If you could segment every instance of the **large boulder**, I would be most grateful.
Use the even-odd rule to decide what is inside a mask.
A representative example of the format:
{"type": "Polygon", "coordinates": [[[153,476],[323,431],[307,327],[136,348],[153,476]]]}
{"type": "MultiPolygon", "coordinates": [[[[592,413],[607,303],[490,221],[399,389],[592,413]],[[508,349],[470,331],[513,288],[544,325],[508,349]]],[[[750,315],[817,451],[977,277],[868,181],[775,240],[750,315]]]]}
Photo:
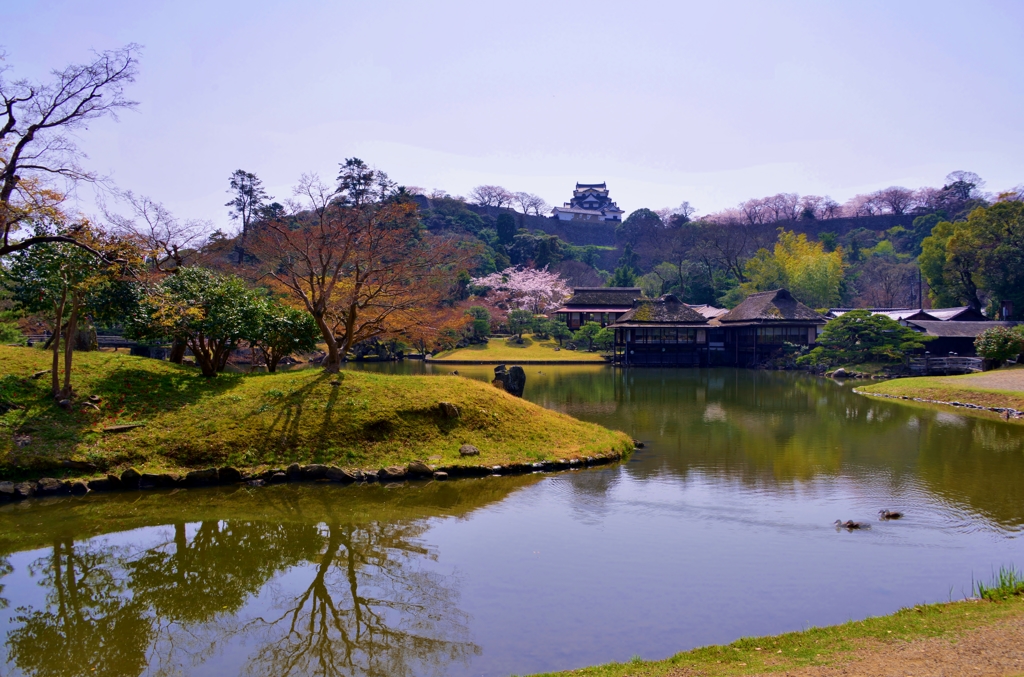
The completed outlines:
{"type": "Polygon", "coordinates": [[[186,485],[191,486],[203,486],[217,484],[219,480],[218,468],[209,468],[204,470],[191,471],[186,475],[185,480],[186,485]]]}
{"type": "Polygon", "coordinates": [[[400,479],[404,479],[407,474],[406,468],[399,466],[392,466],[380,470],[378,473],[378,479],[381,481],[387,481],[400,479]]]}
{"type": "Polygon", "coordinates": [[[332,466],[327,469],[325,477],[329,480],[337,482],[351,482],[360,481],[362,474],[360,471],[353,471],[332,466]]]}
{"type": "Polygon", "coordinates": [[[408,469],[409,474],[415,476],[429,476],[433,473],[433,469],[428,465],[422,461],[418,461],[409,462],[408,469]]]}
{"type": "Polygon", "coordinates": [[[9,481],[0,482],[0,501],[6,501],[15,500],[16,496],[15,495],[14,483],[9,481]]]}
{"type": "Polygon", "coordinates": [[[236,484],[242,482],[242,475],[240,471],[233,467],[227,466],[219,469],[218,474],[219,480],[221,484],[236,484]]]}
{"type": "Polygon", "coordinates": [[[526,377],[525,372],[521,366],[516,365],[508,368],[504,365],[498,365],[494,370],[495,378],[492,384],[505,390],[511,394],[518,397],[522,397],[525,387],[526,377]]]}
{"type": "Polygon", "coordinates": [[[464,457],[469,456],[477,456],[481,453],[479,449],[473,445],[469,444],[463,444],[459,449],[460,455],[464,457]]]}
{"type": "Polygon", "coordinates": [[[311,464],[302,467],[301,472],[301,478],[307,481],[323,479],[327,477],[328,470],[328,466],[320,464],[311,464]]]}
{"type": "Polygon", "coordinates": [[[133,468],[129,468],[122,473],[120,479],[122,486],[127,489],[138,489],[141,481],[141,474],[133,468]]]}
{"type": "Polygon", "coordinates": [[[63,482],[55,478],[45,477],[38,481],[36,489],[37,495],[46,496],[60,495],[70,493],[69,487],[63,482]]]}

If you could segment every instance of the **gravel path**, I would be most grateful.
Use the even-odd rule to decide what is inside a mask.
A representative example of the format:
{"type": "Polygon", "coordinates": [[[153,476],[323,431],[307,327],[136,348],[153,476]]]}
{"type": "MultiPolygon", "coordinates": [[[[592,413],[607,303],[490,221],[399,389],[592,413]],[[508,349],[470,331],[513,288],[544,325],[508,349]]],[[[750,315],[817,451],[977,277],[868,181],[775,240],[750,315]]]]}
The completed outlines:
{"type": "Polygon", "coordinates": [[[963,385],[975,387],[1024,392],[1024,367],[997,370],[974,375],[964,378],[947,377],[941,378],[943,382],[950,385],[963,385]]]}
{"type": "Polygon", "coordinates": [[[1003,676],[1024,674],[1024,617],[1016,617],[997,622],[965,633],[955,638],[932,638],[890,645],[883,644],[867,645],[856,651],[847,664],[831,667],[809,667],[787,672],[770,674],[797,677],[845,677],[850,676],[879,677],[932,676],[955,677],[968,675],[977,676],[1003,676]]]}

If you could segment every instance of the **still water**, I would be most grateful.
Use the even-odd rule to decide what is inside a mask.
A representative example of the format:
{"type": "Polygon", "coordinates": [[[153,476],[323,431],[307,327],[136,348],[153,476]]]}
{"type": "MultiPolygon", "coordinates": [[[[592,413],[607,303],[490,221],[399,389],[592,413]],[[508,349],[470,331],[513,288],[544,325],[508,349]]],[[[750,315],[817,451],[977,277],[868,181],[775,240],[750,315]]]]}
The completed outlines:
{"type": "MultiPolygon", "coordinates": [[[[623,465],[557,474],[411,484],[400,487],[282,485],[259,489],[231,488],[54,499],[0,507],[0,624],[7,675],[507,675],[568,668],[634,656],[656,659],[690,647],[882,614],[910,604],[960,598],[1001,564],[1024,564],[1024,427],[859,397],[846,386],[798,374],[721,370],[616,371],[606,367],[529,367],[526,398],[548,407],[626,431],[647,445],[623,465]],[[873,521],[870,531],[838,532],[831,525],[837,518],[873,521]],[[906,511],[903,521],[877,522],[881,507],[906,511]]],[[[430,365],[411,363],[366,368],[429,373],[430,365]]],[[[463,377],[489,379],[491,368],[458,366],[463,377]]]]}

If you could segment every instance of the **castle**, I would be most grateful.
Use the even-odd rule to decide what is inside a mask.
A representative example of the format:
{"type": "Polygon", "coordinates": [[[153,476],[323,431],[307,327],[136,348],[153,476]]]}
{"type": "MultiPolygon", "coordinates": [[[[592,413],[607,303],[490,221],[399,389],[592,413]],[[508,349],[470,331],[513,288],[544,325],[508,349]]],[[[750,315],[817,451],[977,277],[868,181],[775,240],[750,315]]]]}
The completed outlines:
{"type": "Polygon", "coordinates": [[[585,184],[577,183],[571,200],[562,207],[555,207],[552,211],[553,218],[563,221],[608,221],[619,222],[624,211],[618,208],[616,203],[610,200],[606,183],[596,184],[585,184]]]}

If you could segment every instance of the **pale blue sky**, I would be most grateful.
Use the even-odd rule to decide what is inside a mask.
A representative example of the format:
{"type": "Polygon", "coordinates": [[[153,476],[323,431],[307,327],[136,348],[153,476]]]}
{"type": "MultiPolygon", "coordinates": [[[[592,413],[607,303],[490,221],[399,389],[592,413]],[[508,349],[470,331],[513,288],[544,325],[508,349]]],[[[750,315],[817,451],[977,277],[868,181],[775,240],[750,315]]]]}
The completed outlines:
{"type": "Polygon", "coordinates": [[[482,182],[535,192],[554,205],[569,199],[574,181],[606,181],[622,209],[673,206],[687,199],[705,213],[734,205],[743,199],[782,191],[831,195],[838,200],[889,185],[938,185],[951,169],[975,170],[993,190],[1024,183],[1024,2],[557,2],[425,2],[24,1],[8,5],[0,37],[15,75],[42,76],[47,69],[87,59],[88,50],[112,48],[133,41],[145,45],[140,78],[130,91],[141,105],[118,122],[99,122],[81,137],[90,167],[113,175],[118,185],[164,202],[182,217],[210,219],[224,227],[227,177],[237,167],[258,173],[275,197],[285,198],[302,171],[333,178],[343,158],[355,155],[386,171],[398,182],[464,194],[482,182]]]}

